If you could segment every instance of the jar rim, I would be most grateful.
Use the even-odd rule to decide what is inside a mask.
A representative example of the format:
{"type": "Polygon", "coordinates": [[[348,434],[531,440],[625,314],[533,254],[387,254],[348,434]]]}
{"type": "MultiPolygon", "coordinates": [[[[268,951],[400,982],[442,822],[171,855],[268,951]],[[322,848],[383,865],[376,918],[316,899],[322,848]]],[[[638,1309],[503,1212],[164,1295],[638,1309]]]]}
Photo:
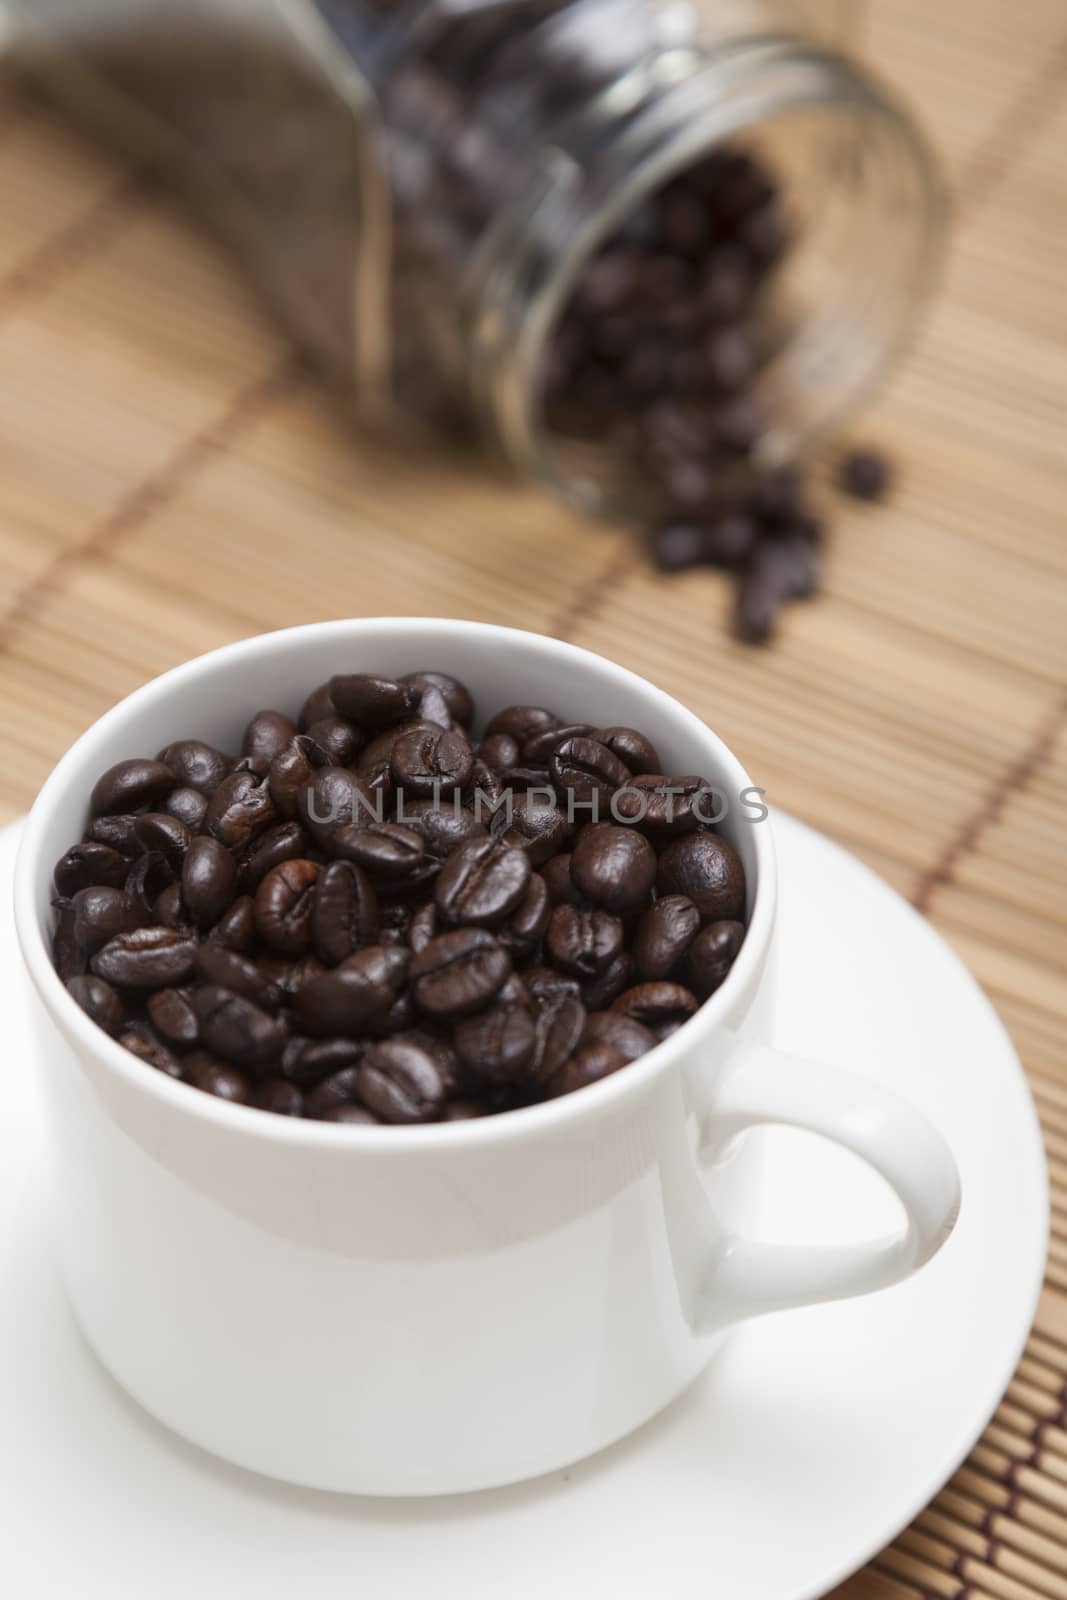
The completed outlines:
{"type": "Polygon", "coordinates": [[[568,471],[545,423],[538,377],[554,330],[585,264],[647,197],[729,138],[812,108],[849,113],[888,134],[895,152],[902,157],[917,199],[914,240],[901,280],[897,324],[882,337],[849,387],[789,443],[778,441],[778,459],[807,453],[877,386],[911,341],[937,277],[947,231],[948,198],[935,155],[910,114],[880,80],[842,54],[790,36],[760,36],[717,51],[689,49],[687,62],[668,52],[666,83],[646,66],[646,103],[639,118],[622,121],[619,148],[610,147],[591,172],[563,146],[549,146],[543,166],[543,188],[531,197],[519,197],[494,228],[472,276],[469,299],[472,394],[489,436],[514,466],[587,514],[612,512],[598,483],[568,471]],[[547,224],[567,242],[552,259],[535,242],[547,224]]]}

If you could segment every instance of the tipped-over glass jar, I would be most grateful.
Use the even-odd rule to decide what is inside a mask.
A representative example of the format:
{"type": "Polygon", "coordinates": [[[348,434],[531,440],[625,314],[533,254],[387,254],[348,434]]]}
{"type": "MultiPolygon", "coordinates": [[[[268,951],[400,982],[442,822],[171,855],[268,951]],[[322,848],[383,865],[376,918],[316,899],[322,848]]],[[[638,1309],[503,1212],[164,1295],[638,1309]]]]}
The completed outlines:
{"type": "Polygon", "coordinates": [[[22,51],[80,111],[124,142],[177,166],[304,346],[338,381],[363,418],[443,426],[497,446],[522,472],[590,510],[632,508],[635,453],[614,424],[687,391],[692,411],[719,427],[728,392],[744,379],[744,423],[731,394],[733,442],[721,449],[731,472],[768,467],[805,453],[886,371],[913,326],[938,260],[944,214],[938,174],[920,132],[884,86],[840,49],[843,5],[787,0],[126,0],[3,0],[15,17],[22,51]],[[574,353],[576,316],[592,264],[615,290],[622,316],[600,318],[594,348],[574,353]],[[712,278],[736,302],[728,331],[745,330],[745,350],[723,345],[706,287],[712,278]],[[611,421],[571,403],[598,384],[610,397],[611,421]],[[646,354],[660,341],[685,353],[666,368],[646,354]],[[631,386],[624,359],[637,341],[646,353],[631,386]],[[644,288],[626,309],[635,260],[644,288]],[[717,339],[711,379],[698,357],[717,339]]]}

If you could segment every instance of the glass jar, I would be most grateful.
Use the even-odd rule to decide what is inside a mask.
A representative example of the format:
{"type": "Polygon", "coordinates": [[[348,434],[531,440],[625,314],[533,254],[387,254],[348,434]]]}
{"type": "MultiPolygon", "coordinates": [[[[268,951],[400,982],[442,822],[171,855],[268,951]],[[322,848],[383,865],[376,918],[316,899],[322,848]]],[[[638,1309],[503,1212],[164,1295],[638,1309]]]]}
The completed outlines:
{"type": "Polygon", "coordinates": [[[2,0],[15,15],[22,52],[67,100],[119,139],[176,167],[308,350],[365,419],[446,429],[501,449],[519,471],[594,512],[634,505],[624,457],[560,430],[545,411],[543,378],[555,331],[586,265],[661,186],[723,147],[742,146],[770,171],[787,199],[793,243],[777,268],[763,323],[772,330],[751,388],[762,422],[747,465],[764,469],[803,454],[851,409],[891,364],[914,325],[940,255],[944,207],[937,170],[920,132],[884,85],[840,50],[843,5],[766,0],[264,0],[2,0]]]}

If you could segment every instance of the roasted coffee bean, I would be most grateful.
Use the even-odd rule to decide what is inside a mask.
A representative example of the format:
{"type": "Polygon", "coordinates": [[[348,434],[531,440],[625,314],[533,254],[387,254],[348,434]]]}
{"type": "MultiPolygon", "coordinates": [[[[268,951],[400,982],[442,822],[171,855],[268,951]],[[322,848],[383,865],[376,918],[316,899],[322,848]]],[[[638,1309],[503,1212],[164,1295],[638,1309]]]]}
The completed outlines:
{"type": "Polygon", "coordinates": [[[537,966],[526,970],[523,975],[523,981],[527,991],[536,1005],[541,1006],[556,1002],[565,997],[577,997],[580,993],[580,982],[548,966],[537,966]]]}
{"type": "Polygon", "coordinates": [[[494,998],[512,971],[510,956],[505,947],[485,929],[461,928],[438,936],[413,957],[411,967],[414,998],[420,1009],[431,1017],[458,1018],[479,1010],[494,998]]]}
{"type": "Polygon", "coordinates": [[[687,896],[674,894],[661,897],[643,916],[636,929],[632,950],[634,976],[640,983],[668,979],[678,966],[701,928],[701,918],[698,909],[687,896]]]}
{"type": "Polygon", "coordinates": [[[296,1013],[306,1033],[317,1036],[355,1035],[374,1017],[388,1011],[396,999],[407,978],[410,959],[409,952],[397,946],[374,945],[363,949],[334,968],[303,983],[295,997],[296,1013]]]}
{"type": "Polygon", "coordinates": [[[469,807],[458,803],[458,796],[438,805],[433,799],[414,801],[398,800],[398,821],[421,835],[428,855],[443,861],[461,844],[470,839],[483,839],[487,837],[487,830],[483,822],[477,820],[469,807]]]}
{"type": "Polygon", "coordinates": [[[173,772],[177,785],[210,795],[230,772],[233,765],[232,759],[208,743],[194,739],[182,739],[169,744],[159,755],[158,760],[173,772]]]}
{"type": "Polygon", "coordinates": [[[596,736],[592,725],[585,723],[573,723],[543,730],[529,738],[522,746],[520,761],[514,764],[530,768],[547,770],[550,759],[560,745],[570,738],[596,736]]]}
{"type": "Polygon", "coordinates": [[[690,990],[674,982],[660,981],[640,984],[624,991],[612,1004],[611,1009],[637,1021],[653,1032],[657,1039],[662,1039],[687,1020],[698,1008],[698,1001],[690,990]]]}
{"type": "Polygon", "coordinates": [[[117,935],[92,956],[91,967],[96,974],[121,987],[152,989],[177,986],[188,980],[194,972],[197,946],[196,934],[189,930],[148,925],[117,935]]]}
{"type": "Polygon", "coordinates": [[[191,989],[168,988],[156,991],[149,996],[147,1003],[148,1016],[157,1034],[172,1048],[190,1048],[198,1044],[200,1039],[199,1019],[194,1003],[191,989]]]}
{"type": "Polygon", "coordinates": [[[744,924],[735,920],[723,920],[710,923],[698,933],[688,948],[681,971],[688,985],[701,1001],[705,1000],[722,984],[739,952],[745,933],[744,924]]]}
{"type": "Polygon", "coordinates": [[[535,791],[547,800],[556,798],[551,782],[551,776],[547,765],[518,765],[508,768],[499,775],[503,793],[510,791],[513,796],[522,795],[529,791],[535,791]]]}
{"type": "Polygon", "coordinates": [[[79,1006],[95,1022],[109,1034],[115,1035],[123,1028],[126,1018],[126,1012],[122,1001],[113,987],[102,978],[89,974],[71,977],[67,982],[66,987],[79,1006]]]}
{"type": "Polygon", "coordinates": [[[172,928],[191,926],[192,918],[183,902],[180,882],[174,882],[162,890],[156,900],[154,908],[154,918],[161,925],[172,928]]]}
{"type": "Polygon", "coordinates": [[[301,1118],[304,1114],[304,1097],[295,1085],[281,1078],[269,1078],[261,1083],[255,1091],[253,1102],[260,1109],[282,1115],[301,1118]]]}
{"type": "Polygon", "coordinates": [[[294,957],[302,954],[310,947],[316,886],[319,874],[319,866],[306,858],[284,862],[267,873],[256,892],[254,900],[254,914],[257,934],[262,942],[272,950],[294,957]]]}
{"type": "Polygon", "coordinates": [[[470,777],[473,760],[470,744],[462,732],[423,729],[400,737],[393,746],[390,761],[390,773],[395,786],[413,799],[429,797],[448,797],[463,789],[470,777]]]}
{"type": "Polygon", "coordinates": [[[607,1044],[624,1056],[627,1062],[633,1061],[654,1047],[658,1041],[653,1033],[634,1017],[615,1011],[594,1012],[587,1017],[582,1039],[583,1043],[607,1044]]]}
{"type": "Polygon", "coordinates": [[[344,1067],[320,1081],[307,1096],[306,1107],[308,1115],[314,1118],[321,1118],[343,1106],[355,1106],[358,1101],[358,1066],[353,1064],[344,1067]]]}
{"type": "Polygon", "coordinates": [[[221,917],[233,901],[237,875],[236,863],[230,851],[215,837],[200,835],[193,840],[185,855],[181,879],[183,904],[199,927],[208,928],[221,917]]]}
{"type": "MultiPolygon", "coordinates": [[[[361,752],[358,767],[361,774],[368,775],[379,772],[383,767],[388,773],[394,749],[399,740],[411,734],[422,733],[436,734],[442,731],[437,724],[417,718],[406,721],[383,730],[372,737],[361,752]]],[[[389,786],[392,780],[388,777],[389,786]]]]}
{"type": "Polygon", "coordinates": [[[210,798],[204,821],[205,831],[231,850],[246,850],[252,839],[279,820],[266,777],[240,763],[237,768],[221,782],[210,798]]]}
{"type": "Polygon", "coordinates": [[[58,897],[51,902],[55,916],[55,925],[53,933],[53,959],[58,974],[64,983],[74,977],[84,975],[88,965],[88,955],[75,935],[75,913],[71,901],[58,897]]]}
{"type": "Polygon", "coordinates": [[[379,936],[376,942],[386,945],[396,945],[403,946],[410,944],[410,928],[414,914],[412,902],[397,897],[391,889],[379,896],[379,936]]]}
{"type": "Polygon", "coordinates": [[[127,876],[125,887],[126,893],[137,902],[142,909],[144,922],[153,921],[153,910],[160,894],[176,880],[162,853],[152,850],[133,863],[127,876]]]}
{"type": "Polygon", "coordinates": [[[585,1028],[587,1015],[583,1004],[576,994],[558,994],[553,997],[541,999],[537,1004],[535,1019],[537,1038],[535,1057],[537,1080],[542,1083],[552,1078],[577,1050],[585,1028]]]}
{"type": "Polygon", "coordinates": [[[439,1054],[417,1036],[400,1034],[370,1046],[358,1071],[359,1100],[383,1120],[390,1123],[417,1123],[435,1120],[443,1109],[448,1089],[448,1081],[442,1070],[439,1054]]]}
{"type": "Polygon", "coordinates": [[[612,752],[626,767],[631,775],[654,774],[660,770],[659,754],[649,739],[637,729],[623,726],[614,726],[594,732],[593,737],[612,752]]]}
{"type": "Polygon", "coordinates": [[[636,829],[607,823],[601,823],[584,829],[578,836],[570,857],[570,876],[577,889],[589,902],[620,915],[636,911],[648,903],[656,878],[657,864],[655,854],[647,839],[636,829]]]}
{"type": "Polygon", "coordinates": [[[103,843],[131,861],[141,853],[141,845],[136,833],[136,816],[132,814],[95,817],[86,831],[85,842],[103,843]]]}
{"type": "Polygon", "coordinates": [[[455,1031],[454,1042],[460,1061],[474,1078],[493,1084],[513,1084],[531,1081],[537,1062],[538,1035],[536,1018],[529,1008],[520,1004],[498,1005],[460,1022],[455,1031]]]}
{"type": "Polygon", "coordinates": [[[246,997],[222,986],[209,984],[195,991],[194,1000],[203,1039],[209,1050],[229,1062],[246,1069],[259,1070],[279,1060],[288,1036],[283,1023],[246,997]]]}
{"type": "Polygon", "coordinates": [[[319,686],[309,694],[302,707],[299,719],[299,730],[306,732],[312,724],[321,720],[338,717],[338,711],[330,693],[329,683],[325,683],[319,686]]]}
{"type": "Polygon", "coordinates": [[[326,850],[332,851],[335,839],[341,829],[381,825],[382,805],[365,779],[345,768],[325,766],[313,772],[309,781],[295,792],[298,816],[313,838],[326,850]]]}
{"type": "Polygon", "coordinates": [[[687,517],[672,516],[655,528],[653,535],[652,558],[661,571],[669,573],[682,571],[701,563],[704,558],[704,525],[687,517]]]}
{"type": "Polygon", "coordinates": [[[556,1098],[573,1092],[603,1079],[627,1065],[627,1056],[606,1042],[590,1042],[579,1047],[568,1061],[548,1080],[547,1091],[550,1098],[556,1098]]]}
{"type": "Polygon", "coordinates": [[[458,847],[444,863],[435,885],[435,901],[440,914],[445,923],[490,927],[503,921],[521,904],[533,873],[529,857],[524,850],[511,848],[497,840],[487,837],[470,840],[458,847]]]}
{"type": "Polygon", "coordinates": [[[93,816],[130,813],[161,798],[178,785],[178,779],[173,770],[162,762],[143,758],[121,761],[110,768],[97,781],[90,796],[90,808],[93,816]]]}
{"type": "Polygon", "coordinates": [[[378,1013],[365,1023],[364,1032],[367,1038],[373,1040],[386,1039],[398,1033],[409,1031],[417,1027],[420,1019],[409,990],[399,994],[387,1011],[378,1013]]]}
{"type": "Polygon", "coordinates": [[[589,1011],[599,1011],[608,1008],[631,983],[631,958],[625,950],[608,966],[594,977],[586,979],[581,985],[580,993],[584,1004],[589,1011]]]}
{"type": "Polygon", "coordinates": [[[146,919],[145,907],[134,897],[123,890],[102,886],[94,886],[77,891],[70,900],[73,916],[72,933],[79,949],[90,956],[118,935],[130,932],[142,926],[146,919]]]}
{"type": "Polygon", "coordinates": [[[392,886],[411,879],[428,865],[428,860],[422,838],[414,829],[390,822],[372,823],[362,826],[345,826],[335,831],[331,842],[334,852],[339,858],[351,861],[363,868],[375,884],[392,886]]]}
{"type": "Polygon", "coordinates": [[[477,748],[478,758],[491,770],[501,772],[519,764],[521,752],[519,743],[511,734],[499,733],[484,739],[477,748]]]}
{"type": "Polygon", "coordinates": [[[243,954],[250,953],[255,943],[254,904],[251,896],[243,895],[233,902],[210,930],[207,937],[209,942],[243,954]]]}
{"type": "Polygon", "coordinates": [[[509,818],[507,808],[495,812],[490,823],[490,834],[504,845],[525,850],[533,866],[537,867],[565,848],[573,832],[573,825],[553,801],[535,791],[515,797],[509,818]]]}
{"type": "Polygon", "coordinates": [[[329,1122],[365,1126],[382,1126],[382,1120],[364,1107],[353,1103],[342,1103],[331,1107],[321,1114],[321,1120],[329,1122]]]}
{"type": "Polygon", "coordinates": [[[248,1078],[234,1066],[212,1058],[207,1052],[200,1052],[186,1059],[186,1069],[192,1071],[192,1081],[199,1089],[216,1097],[238,1104],[250,1104],[253,1089],[248,1078]]]}
{"type": "Polygon", "coordinates": [[[413,953],[417,953],[426,947],[441,932],[440,919],[435,901],[428,901],[412,914],[406,931],[407,941],[413,953]]]}
{"type": "MultiPolygon", "coordinates": [[[[463,727],[469,727],[474,717],[474,703],[469,690],[462,682],[450,674],[437,670],[424,670],[404,675],[400,682],[416,687],[423,696],[435,690],[443,699],[451,721],[463,727]]],[[[422,714],[421,703],[418,714],[422,714]]]]}
{"type": "Polygon", "coordinates": [[[153,1068],[179,1081],[187,1081],[189,1076],[187,1067],[158,1037],[147,1023],[142,1021],[134,1021],[125,1025],[118,1035],[118,1042],[128,1051],[153,1068]]]}
{"type": "Polygon", "coordinates": [[[553,909],[546,937],[546,952],[550,960],[564,972],[578,978],[588,978],[602,972],[614,962],[622,951],[624,929],[620,918],[605,911],[563,904],[553,909]]]}
{"type": "Polygon", "coordinates": [[[123,889],[129,870],[129,860],[108,846],[90,841],[71,847],[59,861],[54,869],[53,880],[56,891],[60,896],[70,897],[86,887],[105,887],[123,889]]]}
{"type": "Polygon", "coordinates": [[[193,831],[182,821],[165,813],[150,813],[137,817],[134,830],[145,851],[161,853],[174,877],[180,877],[185,856],[193,837],[193,831]]]}
{"type": "Polygon", "coordinates": [[[209,985],[230,990],[272,1012],[278,1010],[282,1002],[283,992],[281,986],[272,979],[262,964],[247,956],[218,944],[203,942],[196,951],[196,975],[209,985]]]}
{"type": "Polygon", "coordinates": [[[867,448],[857,448],[848,452],[841,458],[836,475],[837,486],[847,495],[865,501],[877,501],[883,498],[891,485],[891,470],[888,460],[878,452],[867,448]]]}
{"type": "Polygon", "coordinates": [[[363,1042],[342,1038],[311,1039],[297,1036],[287,1040],[281,1059],[281,1071],[285,1078],[306,1089],[346,1068],[357,1066],[364,1056],[366,1046],[363,1042]]]}
{"type": "Polygon", "coordinates": [[[607,810],[606,802],[617,789],[631,783],[632,773],[607,746],[587,737],[573,737],[564,741],[554,752],[550,761],[552,780],[558,790],[572,794],[576,805],[595,801],[595,808],[591,814],[591,820],[598,821],[598,812],[607,810]]]}
{"type": "Polygon", "coordinates": [[[667,846],[659,858],[656,883],[659,895],[682,894],[691,900],[705,920],[737,920],[744,911],[745,882],[744,870],[736,853],[728,841],[713,833],[701,832],[688,835],[667,846]]]}
{"type": "Polygon", "coordinates": [[[381,729],[400,722],[415,715],[420,699],[420,689],[412,682],[403,683],[391,678],[367,674],[339,674],[330,679],[329,694],[338,713],[364,729],[381,729]]]}
{"type": "Polygon", "coordinates": [[[379,933],[379,908],[377,896],[366,873],[353,862],[339,860],[328,863],[319,873],[311,921],[312,942],[319,958],[328,966],[336,966],[360,949],[377,942],[379,933]]]}
{"type": "Polygon", "coordinates": [[[238,862],[237,889],[244,894],[253,894],[270,871],[284,862],[305,858],[311,844],[302,825],[294,820],[275,825],[253,840],[248,852],[243,853],[238,862]]]}
{"type": "MultiPolygon", "coordinates": [[[[292,820],[301,815],[301,798],[312,783],[316,771],[331,764],[327,753],[310,733],[292,737],[272,758],[268,773],[268,784],[272,799],[279,816],[292,820]]],[[[331,794],[352,787],[345,781],[340,785],[332,785],[327,792],[331,794]]]]}
{"type": "Polygon", "coordinates": [[[192,787],[180,787],[172,790],[161,803],[161,808],[164,813],[174,817],[186,825],[193,834],[199,832],[203,824],[208,804],[208,795],[192,787]]]}
{"type": "Polygon", "coordinates": [[[623,825],[635,827],[647,836],[657,848],[670,839],[690,832],[715,815],[716,801],[715,791],[705,778],[693,775],[679,776],[654,774],[636,776],[613,799],[614,818],[623,825]]]}
{"type": "Polygon", "coordinates": [[[279,990],[284,1001],[291,1001],[310,982],[326,973],[328,969],[315,956],[306,955],[294,961],[275,956],[261,956],[256,959],[262,976],[279,990]]]}
{"type": "Polygon", "coordinates": [[[522,747],[527,741],[539,733],[562,725],[562,719],[552,712],[540,707],[529,705],[517,705],[504,708],[491,718],[485,730],[486,738],[501,734],[509,735],[522,747]]]}
{"type": "Polygon", "coordinates": [[[549,900],[552,906],[564,903],[575,905],[583,904],[583,898],[574,883],[570,871],[571,855],[567,853],[554,856],[545,863],[540,872],[545,882],[549,900]]]}
{"type": "Polygon", "coordinates": [[[522,899],[498,931],[498,935],[512,954],[513,958],[529,959],[547,932],[552,912],[552,906],[545,881],[539,874],[533,872],[522,899]]]}
{"type": "Polygon", "coordinates": [[[326,755],[331,764],[339,766],[349,766],[355,761],[363,745],[363,737],[352,723],[344,719],[332,717],[317,720],[307,728],[307,735],[315,747],[326,755]]]}
{"type": "Polygon", "coordinates": [[[269,763],[273,761],[297,734],[297,726],[290,718],[275,710],[262,710],[254,715],[245,729],[242,742],[242,756],[261,759],[269,763]]]}
{"type": "Polygon", "coordinates": [[[460,1122],[479,1118],[487,1114],[489,1108],[474,1100],[457,1099],[447,1102],[442,1112],[439,1120],[443,1122],[460,1122]]]}

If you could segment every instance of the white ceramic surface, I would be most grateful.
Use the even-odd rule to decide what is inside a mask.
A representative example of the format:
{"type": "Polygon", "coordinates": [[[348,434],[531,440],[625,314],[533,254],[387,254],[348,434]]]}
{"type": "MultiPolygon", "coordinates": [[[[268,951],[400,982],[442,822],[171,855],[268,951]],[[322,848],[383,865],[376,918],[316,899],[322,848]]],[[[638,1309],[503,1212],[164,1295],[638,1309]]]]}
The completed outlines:
{"type": "MultiPolygon", "coordinates": [[[[778,1039],[785,1047],[841,1062],[862,1060],[872,1080],[899,1087],[944,1126],[961,1161],[965,1199],[954,1236],[924,1272],[889,1293],[743,1323],[704,1375],[655,1422],[577,1468],[510,1489],[462,1497],[387,1502],[295,1490],[224,1465],[155,1423],[109,1380],[77,1334],[48,1237],[45,1166],[33,1087],[34,1060],[20,981],[5,984],[5,1089],[0,1127],[0,1504],[4,1509],[3,1589],[22,1600],[190,1600],[349,1600],[356,1594],[399,1600],[533,1600],[572,1595],[608,1600],[806,1600],[828,1589],[892,1538],[932,1496],[973,1444],[1003,1392],[1024,1344],[1041,1284],[1047,1233],[1047,1196],[1040,1134],[1022,1075],[1005,1033],[971,979],[930,928],[867,870],[807,829],[780,817],[776,828],[783,875],[778,1039]]],[[[850,1157],[822,1155],[824,1183],[813,1186],[809,1136],[776,1130],[751,1136],[739,1164],[749,1166],[762,1143],[771,1162],[758,1226],[768,1237],[836,1242],[882,1226],[886,1197],[850,1157]]],[[[8,905],[15,839],[0,833],[0,906],[8,905]]],[[[0,916],[0,971],[18,965],[12,925],[0,916]]]]}
{"type": "MultiPolygon", "coordinates": [[[[615,1442],[670,1403],[704,1368],[730,1324],[748,1314],[883,1289],[914,1273],[946,1240],[959,1210],[959,1174],[941,1135],[903,1099],[836,1066],[817,1066],[768,1047],[777,904],[772,824],[748,820],[739,798],[753,783],[718,739],[675,700],[604,659],[546,637],[468,623],[393,618],[331,623],[248,640],[178,668],[111,710],[62,760],[29,815],[16,874],[16,926],[35,989],[39,1052],[55,1161],[57,1232],[66,1283],[82,1328],[107,1367],[152,1414],[226,1460],[308,1487],[390,1495],[443,1493],[499,1486],[563,1467],[615,1442]],[[745,944],[726,983],[681,1030],[628,1068],[578,1094],[479,1122],[384,1130],[291,1121],[215,1100],[147,1068],[89,1022],[58,981],[47,951],[51,866],[83,826],[85,797],[106,766],[194,732],[230,749],[256,706],[289,703],[336,670],[397,671],[422,664],[457,674],[484,708],[526,699],[598,725],[628,724],[652,731],[667,771],[703,773],[731,808],[724,824],[746,865],[750,905],[745,944]],[[724,1221],[716,1177],[705,1183],[701,1169],[735,1154],[739,1134],[774,1122],[807,1129],[856,1152],[888,1180],[905,1214],[874,1237],[832,1247],[768,1246],[724,1221]]],[[[806,1183],[821,1182],[815,1157],[806,1183]]]]}

